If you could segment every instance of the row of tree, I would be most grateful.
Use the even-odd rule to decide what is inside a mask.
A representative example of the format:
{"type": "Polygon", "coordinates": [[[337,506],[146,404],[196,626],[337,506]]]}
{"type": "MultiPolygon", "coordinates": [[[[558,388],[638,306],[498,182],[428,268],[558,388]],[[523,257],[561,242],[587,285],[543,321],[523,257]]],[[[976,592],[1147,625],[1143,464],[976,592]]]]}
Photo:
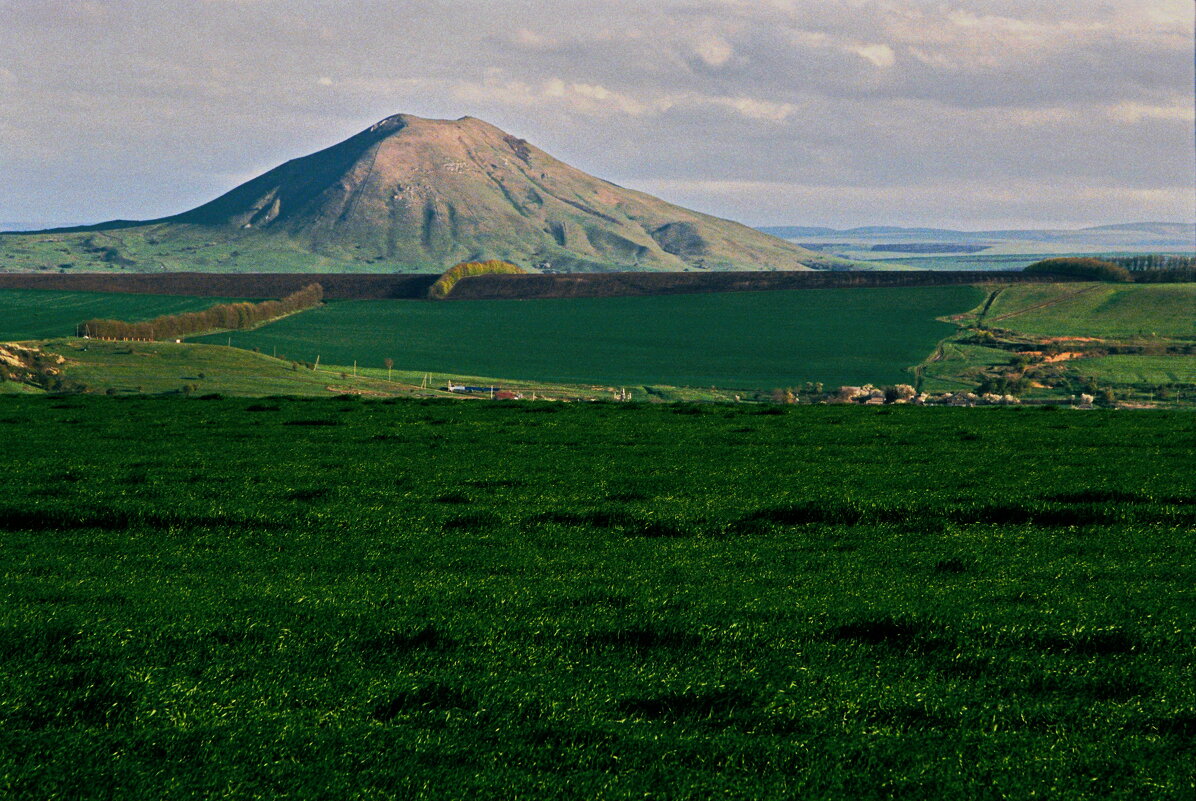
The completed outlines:
{"type": "Polygon", "coordinates": [[[286,315],[319,305],[324,297],[321,284],[313,283],[279,300],[269,300],[256,303],[244,302],[220,304],[201,311],[165,315],[146,321],[138,322],[104,319],[92,319],[79,323],[76,329],[76,335],[107,339],[168,340],[218,330],[235,330],[252,328],[286,315]]]}
{"type": "Polygon", "coordinates": [[[459,263],[442,274],[428,290],[428,299],[438,300],[447,298],[458,281],[466,277],[495,274],[524,274],[526,271],[514,264],[500,260],[490,260],[483,262],[467,262],[459,263]]]}
{"type": "Polygon", "coordinates": [[[1196,268],[1196,256],[1187,256],[1156,254],[1141,254],[1139,255],[1113,257],[1108,260],[1133,272],[1163,270],[1186,269],[1191,270],[1196,268]]]}
{"type": "Polygon", "coordinates": [[[1135,283],[1173,283],[1196,282],[1196,256],[1186,256],[1150,254],[1111,258],[1110,261],[1126,268],[1131,272],[1135,283]]]}
{"type": "Polygon", "coordinates": [[[1149,283],[1179,283],[1196,281],[1196,257],[1159,255],[1138,255],[1103,259],[1087,257],[1061,257],[1044,260],[1028,266],[1022,271],[1026,274],[1055,275],[1099,281],[1149,283]]]}

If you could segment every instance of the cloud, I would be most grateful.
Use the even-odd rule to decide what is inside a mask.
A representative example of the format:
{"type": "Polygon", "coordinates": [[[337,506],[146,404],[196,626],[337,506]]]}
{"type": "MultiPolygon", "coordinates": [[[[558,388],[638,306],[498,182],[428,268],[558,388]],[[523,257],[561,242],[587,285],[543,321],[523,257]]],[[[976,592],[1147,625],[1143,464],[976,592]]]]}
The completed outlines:
{"type": "Polygon", "coordinates": [[[780,103],[740,96],[738,97],[720,97],[702,98],[700,101],[732,109],[745,117],[756,120],[764,120],[774,122],[782,122],[790,118],[799,109],[796,105],[788,103],[780,103]]]}
{"type": "Polygon", "coordinates": [[[535,83],[509,79],[497,70],[491,70],[483,82],[460,82],[452,87],[452,96],[467,102],[503,103],[509,105],[532,108],[548,104],[561,105],[575,112],[586,114],[618,114],[638,116],[659,110],[657,106],[623,93],[613,91],[600,84],[568,81],[554,77],[535,83]]]}
{"type": "Polygon", "coordinates": [[[776,221],[787,207],[800,223],[821,208],[851,207],[879,222],[899,213],[933,220],[958,208],[988,215],[1026,213],[1004,193],[1041,190],[1043,218],[1078,214],[1053,187],[1065,186],[1084,199],[1083,213],[1110,213],[1111,197],[1124,199],[1118,217],[1177,217],[1191,210],[1175,189],[1196,182],[1190,154],[1194,122],[1190,0],[970,0],[966,4],[883,0],[481,0],[124,0],[120,3],[0,0],[6,23],[0,30],[0,149],[10,181],[43,189],[4,199],[9,215],[34,218],[154,216],[202,202],[236,176],[338,141],[391,113],[482,117],[602,176],[633,186],[681,186],[693,206],[754,221],[776,221]],[[794,188],[789,207],[778,202],[769,181],[794,188]],[[928,186],[953,193],[955,204],[939,202],[928,186]],[[95,187],[110,180],[116,184],[100,203],[95,187]],[[877,203],[863,205],[870,187],[877,203]]]}
{"type": "Polygon", "coordinates": [[[1136,124],[1146,120],[1171,120],[1191,123],[1196,120],[1196,111],[1190,103],[1179,102],[1169,105],[1150,105],[1132,102],[1124,102],[1107,108],[1106,113],[1111,119],[1121,122],[1132,124],[1136,124]]]}
{"type": "Polygon", "coordinates": [[[698,43],[695,49],[699,58],[709,66],[718,67],[727,63],[735,53],[734,48],[718,35],[703,39],[698,43]]]}
{"type": "Polygon", "coordinates": [[[882,69],[886,69],[893,66],[896,61],[896,56],[892,48],[887,45],[881,44],[877,45],[866,45],[852,48],[852,51],[862,58],[870,62],[875,66],[882,69]]]}
{"type": "Polygon", "coordinates": [[[517,47],[533,50],[550,50],[558,48],[560,44],[556,39],[526,28],[518,28],[513,34],[503,39],[508,43],[517,47]]]}

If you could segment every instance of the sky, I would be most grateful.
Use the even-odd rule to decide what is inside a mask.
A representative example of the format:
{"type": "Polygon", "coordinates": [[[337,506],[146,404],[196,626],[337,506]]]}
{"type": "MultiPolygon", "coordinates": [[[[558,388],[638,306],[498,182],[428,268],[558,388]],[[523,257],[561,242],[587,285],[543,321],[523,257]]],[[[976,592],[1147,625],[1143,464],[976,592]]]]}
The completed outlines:
{"type": "Polygon", "coordinates": [[[0,221],[62,224],[159,217],[192,208],[287,160],[329,146],[396,112],[437,118],[480,117],[590,173],[695,209],[755,225],[898,226],[1070,228],[1127,221],[1195,221],[1193,0],[910,0],[275,0],[0,0],[0,221]]]}

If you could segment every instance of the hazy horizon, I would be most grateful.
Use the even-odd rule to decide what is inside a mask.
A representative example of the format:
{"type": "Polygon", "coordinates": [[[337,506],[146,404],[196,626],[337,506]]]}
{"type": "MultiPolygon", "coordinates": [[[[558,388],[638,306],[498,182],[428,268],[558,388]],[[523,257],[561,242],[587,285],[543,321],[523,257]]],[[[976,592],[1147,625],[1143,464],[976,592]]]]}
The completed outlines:
{"type": "MultiPolygon", "coordinates": [[[[837,227],[803,223],[786,223],[751,226],[761,230],[787,228],[797,228],[826,229],[845,233],[856,229],[879,228],[891,228],[909,231],[937,229],[963,234],[979,234],[1000,231],[1029,231],[1078,232],[1093,229],[1120,226],[1145,225],[1183,225],[1192,226],[1196,224],[1177,220],[1135,220],[1076,227],[1069,226],[1057,227],[1007,228],[1003,227],[983,228],[946,228],[934,225],[914,225],[894,226],[882,221],[847,227],[837,227]]],[[[102,220],[44,221],[0,221],[0,233],[8,233],[88,226],[110,221],[102,220]]]]}
{"type": "Polygon", "coordinates": [[[1188,0],[1081,0],[1061,9],[1026,0],[894,4],[876,0],[671,0],[649,8],[624,0],[593,2],[410,2],[294,0],[128,0],[120,3],[0,0],[7,22],[0,37],[0,171],[0,219],[61,224],[162,217],[192,208],[291,158],[329,146],[396,112],[443,118],[478,116],[596,176],[693,208],[753,225],[849,228],[873,224],[962,230],[1067,229],[1144,221],[1192,222],[1196,217],[1193,90],[1193,8],[1188,0]]]}

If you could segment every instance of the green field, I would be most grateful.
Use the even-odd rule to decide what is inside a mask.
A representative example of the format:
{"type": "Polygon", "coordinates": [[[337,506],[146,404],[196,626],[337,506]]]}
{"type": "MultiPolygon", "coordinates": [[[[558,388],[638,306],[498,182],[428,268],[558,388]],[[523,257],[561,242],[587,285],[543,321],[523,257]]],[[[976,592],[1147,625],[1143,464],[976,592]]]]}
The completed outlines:
{"type": "Polygon", "coordinates": [[[1112,355],[1081,360],[1071,366],[1079,374],[1092,377],[1101,382],[1116,384],[1181,384],[1196,385],[1196,356],[1189,355],[1167,356],[1112,355]]]}
{"type": "Polygon", "coordinates": [[[68,358],[67,375],[93,391],[113,391],[117,393],[175,393],[188,386],[190,392],[256,396],[279,394],[302,396],[326,396],[352,391],[396,392],[398,388],[388,383],[362,377],[342,378],[338,372],[313,372],[263,354],[208,345],[161,343],[135,343],[62,340],[43,343],[43,348],[68,358]]]}
{"type": "Polygon", "coordinates": [[[1073,283],[1011,286],[1001,290],[985,317],[986,324],[1027,334],[1046,336],[1081,336],[1106,338],[1163,337],[1196,339],[1196,284],[1145,284],[1141,285],[1073,283]]]}
{"type": "Polygon", "coordinates": [[[224,298],[35,290],[18,290],[0,289],[0,341],[11,341],[73,336],[76,325],[86,319],[103,318],[131,321],[147,320],[158,316],[205,309],[222,302],[229,302],[235,299],[224,298]]]}
{"type": "MultiPolygon", "coordinates": [[[[185,394],[259,397],[277,395],[324,397],[346,394],[369,396],[461,397],[442,390],[449,384],[519,389],[528,397],[568,400],[611,399],[612,392],[603,387],[533,382],[510,383],[500,378],[428,372],[361,368],[355,371],[351,366],[322,365],[317,371],[267,354],[207,344],[59,339],[28,343],[47,353],[62,356],[66,360],[62,367],[68,390],[102,394],[185,394]]],[[[630,388],[627,393],[632,400],[733,401],[732,392],[655,386],[630,388]]],[[[25,384],[0,380],[0,393],[26,393],[39,391],[25,384]]]]}
{"type": "Polygon", "coordinates": [[[0,522],[0,796],[12,799],[79,798],[897,798],[1189,799],[1196,790],[1191,748],[1196,728],[1195,415],[1173,412],[1146,413],[837,407],[670,406],[133,398],[1,397],[0,522]]]}
{"type": "MultiPolygon", "coordinates": [[[[912,381],[903,369],[922,361],[953,328],[935,317],[966,311],[983,299],[982,291],[970,286],[792,291],[588,299],[453,302],[381,301],[338,302],[232,337],[234,346],[258,348],[302,360],[378,366],[389,356],[401,368],[525,379],[580,382],[766,388],[818,381],[831,385],[912,381]]],[[[196,341],[228,342],[227,334],[196,341]]]]}

